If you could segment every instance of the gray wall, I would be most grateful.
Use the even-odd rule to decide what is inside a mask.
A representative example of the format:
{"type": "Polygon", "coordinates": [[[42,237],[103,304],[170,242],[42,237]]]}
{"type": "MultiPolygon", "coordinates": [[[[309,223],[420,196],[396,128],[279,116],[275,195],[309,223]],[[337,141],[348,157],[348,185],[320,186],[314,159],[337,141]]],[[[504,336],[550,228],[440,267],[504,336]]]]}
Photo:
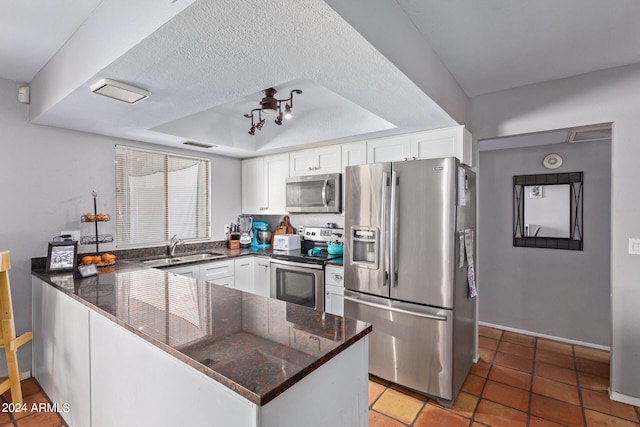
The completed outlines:
{"type": "MultiPolygon", "coordinates": [[[[640,299],[640,256],[628,253],[628,238],[640,238],[638,183],[637,171],[640,147],[637,140],[640,133],[640,104],[637,97],[640,92],[640,65],[636,64],[477,96],[471,99],[472,131],[475,139],[481,139],[581,126],[598,123],[613,123],[612,151],[611,234],[611,251],[609,255],[611,264],[611,394],[614,398],[640,405],[640,327],[640,311],[637,306],[640,299]]],[[[478,241],[493,238],[478,229],[478,241]]],[[[479,251],[478,266],[484,262],[483,257],[491,255],[479,251]]],[[[483,278],[479,277],[481,290],[483,278]]]]}
{"type": "MultiPolygon", "coordinates": [[[[480,152],[479,161],[479,229],[485,237],[479,241],[479,250],[482,254],[482,261],[477,268],[482,281],[479,302],[479,321],[604,346],[610,346],[611,313],[609,300],[610,288],[610,176],[611,146],[609,140],[577,144],[558,144],[480,152]],[[513,222],[512,217],[513,198],[512,176],[519,175],[584,171],[584,251],[578,251],[512,247],[513,222]],[[563,159],[563,165],[553,172],[542,167],[542,160],[548,153],[559,153],[563,159]]],[[[525,194],[525,207],[528,200],[525,194]]]]}
{"type": "MultiPolygon", "coordinates": [[[[30,258],[47,256],[48,242],[62,230],[80,230],[84,234],[90,234],[86,224],[80,225],[80,215],[93,209],[92,188],[98,191],[98,210],[113,214],[115,205],[115,144],[149,148],[149,144],[30,124],[28,120],[28,105],[17,103],[18,83],[0,79],[0,146],[2,150],[2,166],[0,172],[0,250],[10,250],[11,260],[10,280],[17,334],[31,330],[31,287],[30,258]]],[[[174,150],[167,147],[165,151],[208,157],[212,162],[212,232],[214,240],[224,240],[224,224],[233,221],[240,211],[241,187],[240,160],[183,150],[174,150]]],[[[19,349],[19,367],[22,372],[31,369],[31,343],[19,349]]],[[[104,223],[100,232],[114,233],[115,222],[104,223]]],[[[7,371],[3,351],[0,355],[0,374],[7,371]]],[[[79,246],[81,252],[93,251],[92,246],[79,246]]],[[[102,245],[100,250],[112,250],[114,245],[102,245]]]]}

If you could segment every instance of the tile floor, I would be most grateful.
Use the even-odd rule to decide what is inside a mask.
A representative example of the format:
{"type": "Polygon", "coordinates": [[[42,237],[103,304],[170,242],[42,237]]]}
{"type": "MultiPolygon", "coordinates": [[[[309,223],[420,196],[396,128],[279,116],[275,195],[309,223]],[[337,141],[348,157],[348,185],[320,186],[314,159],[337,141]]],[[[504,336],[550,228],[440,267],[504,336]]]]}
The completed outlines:
{"type": "MultiPolygon", "coordinates": [[[[607,388],[609,383],[609,352],[494,329],[481,326],[479,344],[480,361],[473,367],[452,408],[444,408],[432,400],[373,376],[369,382],[369,427],[463,427],[516,427],[595,426],[618,427],[640,427],[640,408],[608,400],[607,388]]],[[[34,404],[51,402],[33,378],[22,381],[24,403],[29,410],[20,414],[0,411],[0,427],[59,427],[68,425],[54,412],[30,410],[34,404]]],[[[1,396],[2,409],[11,401],[10,391],[1,396]]]]}
{"type": "Polygon", "coordinates": [[[432,400],[374,377],[369,382],[369,427],[400,427],[404,426],[421,427],[433,426],[454,427],[479,427],[483,426],[502,427],[606,426],[611,427],[640,427],[640,408],[609,400],[607,389],[609,385],[609,352],[533,337],[481,326],[479,344],[480,360],[472,369],[451,409],[444,408],[432,400]]]}
{"type": "Polygon", "coordinates": [[[10,408],[8,404],[12,402],[10,390],[1,396],[0,421],[0,427],[7,427],[11,426],[24,427],[67,427],[67,425],[61,417],[55,412],[49,411],[45,403],[51,403],[49,399],[37,383],[32,377],[21,382],[24,406],[27,410],[23,412],[10,412],[10,408]]]}

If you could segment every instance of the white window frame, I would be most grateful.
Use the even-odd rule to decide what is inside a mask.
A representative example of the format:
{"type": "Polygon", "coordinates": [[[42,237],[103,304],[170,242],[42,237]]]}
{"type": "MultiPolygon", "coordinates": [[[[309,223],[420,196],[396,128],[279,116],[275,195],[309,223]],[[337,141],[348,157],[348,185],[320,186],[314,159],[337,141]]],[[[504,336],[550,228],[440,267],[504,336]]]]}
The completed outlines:
{"type": "MultiPolygon", "coordinates": [[[[175,233],[180,240],[192,242],[211,240],[211,163],[209,159],[173,153],[126,146],[116,145],[115,156],[116,200],[116,248],[129,248],[165,245],[175,233]],[[194,172],[198,174],[193,196],[197,205],[194,209],[181,212],[194,216],[194,223],[188,228],[193,235],[184,235],[171,229],[182,224],[175,222],[171,225],[169,219],[176,216],[171,213],[169,196],[171,183],[169,167],[172,158],[175,162],[190,161],[204,162],[194,164],[197,168],[194,172]],[[152,188],[146,196],[149,200],[132,201],[136,188],[144,190],[144,186],[132,187],[129,163],[137,156],[143,156],[147,154],[149,161],[155,160],[155,164],[150,168],[154,173],[139,176],[153,183],[152,188]],[[141,226],[136,227],[134,223],[142,224],[140,217],[131,212],[136,204],[143,207],[152,218],[145,224],[146,230],[141,226]],[[153,186],[161,198],[156,205],[153,199],[153,186]],[[157,174],[157,178],[150,177],[157,174]],[[156,213],[156,206],[160,208],[156,213]],[[207,199],[201,200],[203,196],[207,199]]],[[[173,171],[174,172],[185,171],[187,168],[173,171]]]]}

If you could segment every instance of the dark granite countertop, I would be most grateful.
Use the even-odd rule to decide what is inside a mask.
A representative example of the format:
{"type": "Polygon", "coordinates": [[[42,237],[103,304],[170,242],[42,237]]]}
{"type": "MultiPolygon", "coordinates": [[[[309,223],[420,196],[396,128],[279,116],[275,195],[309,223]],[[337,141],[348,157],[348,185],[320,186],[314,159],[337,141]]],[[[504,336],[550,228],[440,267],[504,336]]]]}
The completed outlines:
{"type": "MultiPolygon", "coordinates": [[[[354,343],[371,332],[371,326],[364,322],[318,312],[308,308],[216,285],[210,285],[192,278],[144,266],[137,262],[120,259],[114,266],[101,269],[99,275],[82,279],[75,278],[71,273],[45,273],[43,269],[34,268],[31,273],[42,280],[236,392],[256,404],[264,405],[354,343]]],[[[229,257],[260,254],[250,250],[227,250],[229,257]]]]}

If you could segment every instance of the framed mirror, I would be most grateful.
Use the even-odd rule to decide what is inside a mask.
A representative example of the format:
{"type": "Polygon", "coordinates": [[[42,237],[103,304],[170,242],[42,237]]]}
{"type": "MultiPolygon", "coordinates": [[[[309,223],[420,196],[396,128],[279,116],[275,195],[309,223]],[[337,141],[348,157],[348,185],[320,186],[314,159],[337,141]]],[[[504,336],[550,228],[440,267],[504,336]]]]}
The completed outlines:
{"type": "Polygon", "coordinates": [[[513,246],[575,250],[583,250],[583,172],[528,175],[513,176],[513,246]]]}

